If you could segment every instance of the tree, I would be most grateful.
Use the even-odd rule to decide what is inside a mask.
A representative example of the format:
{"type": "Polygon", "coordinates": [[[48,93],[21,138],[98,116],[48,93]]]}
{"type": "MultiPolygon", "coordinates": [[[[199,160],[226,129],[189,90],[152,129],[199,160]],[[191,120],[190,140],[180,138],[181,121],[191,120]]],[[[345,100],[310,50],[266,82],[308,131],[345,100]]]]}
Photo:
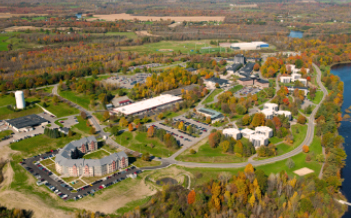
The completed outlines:
{"type": "Polygon", "coordinates": [[[304,63],[303,62],[301,59],[297,59],[295,62],[295,65],[297,69],[298,69],[302,68],[304,63]]]}
{"type": "Polygon", "coordinates": [[[254,127],[260,126],[264,126],[265,124],[265,115],[262,113],[256,113],[253,118],[251,124],[254,127]]]}
{"type": "Polygon", "coordinates": [[[321,163],[325,162],[325,158],[323,154],[319,154],[316,156],[316,160],[321,163]]]}
{"type": "Polygon", "coordinates": [[[304,124],[306,123],[306,118],[302,115],[300,114],[297,120],[298,123],[303,125],[304,124]]]}
{"type": "Polygon", "coordinates": [[[210,124],[211,122],[211,117],[206,117],[206,123],[210,124]]]}
{"type": "Polygon", "coordinates": [[[193,132],[193,127],[190,125],[187,126],[187,131],[189,134],[193,134],[194,130],[193,132]]]}
{"type": "Polygon", "coordinates": [[[136,125],[140,124],[141,120],[138,118],[137,118],[133,121],[135,125],[136,125]]]}
{"type": "Polygon", "coordinates": [[[145,161],[150,161],[150,155],[147,151],[146,153],[143,153],[141,159],[145,161]]]}
{"type": "Polygon", "coordinates": [[[242,157],[243,151],[243,146],[241,141],[239,139],[235,145],[235,149],[234,150],[237,156],[242,157]]]}
{"type": "Polygon", "coordinates": [[[258,71],[260,69],[260,65],[257,63],[255,63],[254,68],[253,67],[254,71],[258,71]]]}
{"type": "Polygon", "coordinates": [[[251,120],[250,122],[250,116],[247,114],[243,116],[242,121],[242,125],[246,126],[250,124],[251,120]]]}
{"type": "Polygon", "coordinates": [[[303,145],[302,149],[304,153],[308,153],[309,151],[309,146],[305,145],[303,145]]]}
{"type": "Polygon", "coordinates": [[[89,131],[89,133],[93,135],[93,133],[94,135],[96,131],[94,127],[91,127],[89,131]]]}
{"type": "Polygon", "coordinates": [[[294,161],[290,158],[288,158],[286,162],[286,166],[290,169],[294,167],[295,167],[295,165],[294,161]]]}
{"type": "Polygon", "coordinates": [[[59,100],[57,95],[54,95],[52,99],[53,104],[56,105],[58,104],[59,100]]]}
{"type": "Polygon", "coordinates": [[[253,193],[249,200],[249,202],[251,206],[252,208],[255,202],[256,201],[255,196],[253,193]]]}
{"type": "Polygon", "coordinates": [[[110,117],[109,111],[105,111],[103,115],[103,119],[106,120],[108,120],[110,117]]]}
{"type": "Polygon", "coordinates": [[[188,204],[193,204],[195,201],[196,194],[194,190],[193,190],[189,192],[187,202],[188,200],[188,204]]]}
{"type": "Polygon", "coordinates": [[[159,113],[158,117],[161,121],[163,119],[164,115],[163,113],[159,113]]]}
{"type": "Polygon", "coordinates": [[[80,115],[84,120],[87,119],[87,115],[85,111],[82,111],[81,110],[80,115]]]}
{"type": "Polygon", "coordinates": [[[228,152],[230,144],[229,141],[224,141],[220,143],[220,147],[222,148],[223,153],[224,153],[228,152]]]}
{"type": "Polygon", "coordinates": [[[124,127],[128,126],[128,122],[125,117],[122,117],[119,122],[120,127],[124,127]]]}
{"type": "Polygon", "coordinates": [[[150,138],[154,136],[154,127],[152,126],[151,125],[148,129],[147,134],[149,138],[150,138]]]}
{"type": "Polygon", "coordinates": [[[114,134],[112,135],[117,136],[119,132],[119,126],[115,125],[111,128],[111,134],[114,134]]]}
{"type": "Polygon", "coordinates": [[[182,122],[180,122],[178,128],[178,129],[183,130],[184,128],[184,123],[182,122]]]}
{"type": "Polygon", "coordinates": [[[131,122],[128,126],[129,131],[133,131],[134,129],[134,128],[131,122]]]}
{"type": "Polygon", "coordinates": [[[194,149],[190,149],[190,153],[192,154],[196,154],[196,151],[194,149]]]}

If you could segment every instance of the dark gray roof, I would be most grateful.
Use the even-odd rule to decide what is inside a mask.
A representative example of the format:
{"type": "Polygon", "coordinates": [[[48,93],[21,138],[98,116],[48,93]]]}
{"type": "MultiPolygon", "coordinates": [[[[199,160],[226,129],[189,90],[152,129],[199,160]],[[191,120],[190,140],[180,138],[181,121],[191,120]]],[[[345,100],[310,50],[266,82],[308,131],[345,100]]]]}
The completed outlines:
{"type": "Polygon", "coordinates": [[[260,83],[269,83],[269,81],[257,78],[259,79],[255,80],[260,83]]]}
{"type": "Polygon", "coordinates": [[[218,83],[220,85],[225,84],[229,84],[228,80],[222,79],[215,77],[211,77],[213,78],[206,79],[206,81],[215,82],[213,83],[218,83]]]}
{"type": "Polygon", "coordinates": [[[241,68],[239,73],[244,76],[247,77],[249,77],[251,72],[253,71],[253,66],[254,68],[255,63],[250,62],[248,63],[242,68],[241,68]]]}
{"type": "Polygon", "coordinates": [[[227,70],[231,70],[236,71],[242,67],[243,65],[239,63],[240,64],[234,64],[230,66],[227,70]]]}
{"type": "Polygon", "coordinates": [[[184,69],[188,71],[190,72],[193,72],[198,70],[196,69],[191,67],[189,68],[184,69]]]}
{"type": "Polygon", "coordinates": [[[15,127],[18,129],[26,127],[29,127],[41,125],[43,123],[47,122],[49,121],[35,114],[31,114],[33,115],[28,115],[26,116],[13,119],[5,121],[8,123],[14,127],[15,127]]]}
{"type": "Polygon", "coordinates": [[[175,96],[179,96],[182,95],[182,91],[183,89],[186,90],[192,90],[196,87],[197,87],[199,86],[195,84],[191,84],[193,85],[186,86],[171,90],[163,92],[162,94],[170,94],[175,96]]]}
{"type": "Polygon", "coordinates": [[[102,166],[110,163],[113,161],[121,160],[124,156],[124,158],[128,158],[128,157],[124,151],[118,152],[119,153],[114,153],[108,156],[101,159],[72,159],[71,155],[74,150],[79,147],[83,144],[88,144],[93,141],[96,143],[98,142],[94,136],[88,136],[90,137],[83,138],[79,140],[70,142],[66,146],[62,148],[58,154],[56,155],[55,162],[62,166],[71,167],[75,165],[78,166],[82,166],[87,165],[90,167],[98,166],[102,166]]]}

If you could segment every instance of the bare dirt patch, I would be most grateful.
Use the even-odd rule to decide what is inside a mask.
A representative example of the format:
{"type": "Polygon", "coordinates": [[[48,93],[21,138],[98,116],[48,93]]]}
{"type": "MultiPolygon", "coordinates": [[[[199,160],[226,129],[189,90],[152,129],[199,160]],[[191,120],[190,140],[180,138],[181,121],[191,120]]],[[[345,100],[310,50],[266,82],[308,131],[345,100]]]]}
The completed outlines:
{"type": "Polygon", "coordinates": [[[314,171],[308,168],[305,167],[298,170],[295,170],[294,173],[300,176],[304,176],[308,174],[315,172],[314,171]]]}
{"type": "Polygon", "coordinates": [[[122,19],[125,20],[132,20],[137,19],[141,21],[148,21],[165,20],[172,20],[176,22],[190,21],[194,22],[201,21],[224,21],[225,17],[223,16],[169,16],[165,17],[157,16],[137,16],[123,13],[121,14],[99,15],[94,15],[95,18],[89,18],[86,20],[91,21],[92,21],[100,19],[108,21],[113,21],[122,19]]]}
{"type": "Polygon", "coordinates": [[[157,51],[164,52],[173,52],[173,49],[160,49],[157,51]]]}
{"type": "Polygon", "coordinates": [[[157,37],[160,35],[157,35],[151,34],[146,31],[135,31],[136,34],[140,36],[152,36],[157,37]]]}

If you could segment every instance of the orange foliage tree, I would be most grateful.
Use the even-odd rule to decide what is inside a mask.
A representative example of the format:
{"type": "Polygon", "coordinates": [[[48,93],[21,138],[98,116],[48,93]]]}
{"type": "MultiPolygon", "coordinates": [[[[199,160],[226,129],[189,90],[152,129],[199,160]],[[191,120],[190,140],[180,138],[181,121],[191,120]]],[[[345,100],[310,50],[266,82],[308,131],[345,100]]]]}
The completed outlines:
{"type": "Polygon", "coordinates": [[[188,204],[193,204],[195,202],[195,198],[196,194],[194,190],[190,191],[188,195],[188,199],[186,200],[188,200],[188,204]]]}
{"type": "Polygon", "coordinates": [[[306,145],[305,144],[302,148],[302,149],[304,153],[308,153],[309,151],[309,147],[306,145]]]}

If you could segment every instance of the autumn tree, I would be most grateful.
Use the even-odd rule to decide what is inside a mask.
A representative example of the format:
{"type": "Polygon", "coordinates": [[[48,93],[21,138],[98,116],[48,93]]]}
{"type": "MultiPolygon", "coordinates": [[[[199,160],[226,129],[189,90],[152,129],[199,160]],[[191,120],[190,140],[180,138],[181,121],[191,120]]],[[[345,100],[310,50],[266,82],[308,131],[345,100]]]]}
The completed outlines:
{"type": "Polygon", "coordinates": [[[150,154],[148,152],[144,152],[146,153],[143,153],[141,159],[145,161],[150,161],[150,154]]]}
{"type": "Polygon", "coordinates": [[[188,204],[193,204],[195,201],[196,194],[194,190],[193,190],[189,192],[187,200],[188,202],[188,204]]]}
{"type": "Polygon", "coordinates": [[[302,149],[304,153],[308,153],[309,151],[309,146],[305,145],[303,145],[302,149]]]}
{"type": "Polygon", "coordinates": [[[235,150],[234,148],[235,153],[238,157],[242,157],[243,151],[243,146],[241,141],[239,139],[235,145],[235,150]]]}
{"type": "Polygon", "coordinates": [[[257,63],[255,63],[254,68],[253,67],[254,71],[258,71],[260,69],[260,65],[257,63]]]}
{"type": "Polygon", "coordinates": [[[131,122],[128,126],[128,130],[131,131],[135,130],[134,129],[133,124],[131,122]]]}
{"type": "Polygon", "coordinates": [[[300,114],[297,119],[297,122],[300,124],[305,124],[307,120],[306,121],[306,117],[300,114]]]}
{"type": "Polygon", "coordinates": [[[247,164],[244,170],[246,177],[252,181],[255,175],[254,173],[254,169],[251,163],[250,163],[248,164],[247,164]]]}
{"type": "Polygon", "coordinates": [[[154,136],[154,127],[152,126],[151,125],[148,129],[147,134],[149,138],[150,138],[154,136]]]}
{"type": "Polygon", "coordinates": [[[250,121],[250,116],[247,114],[243,116],[242,121],[242,125],[246,126],[250,124],[251,120],[250,121]]]}
{"type": "Polygon", "coordinates": [[[103,119],[106,120],[108,120],[110,117],[109,111],[105,111],[103,115],[103,119]]]}
{"type": "Polygon", "coordinates": [[[265,124],[265,115],[262,113],[256,113],[253,118],[251,124],[254,127],[260,126],[264,126],[265,124]]]}
{"type": "Polygon", "coordinates": [[[87,115],[85,111],[82,111],[81,110],[80,115],[84,120],[87,119],[87,115]]]}

